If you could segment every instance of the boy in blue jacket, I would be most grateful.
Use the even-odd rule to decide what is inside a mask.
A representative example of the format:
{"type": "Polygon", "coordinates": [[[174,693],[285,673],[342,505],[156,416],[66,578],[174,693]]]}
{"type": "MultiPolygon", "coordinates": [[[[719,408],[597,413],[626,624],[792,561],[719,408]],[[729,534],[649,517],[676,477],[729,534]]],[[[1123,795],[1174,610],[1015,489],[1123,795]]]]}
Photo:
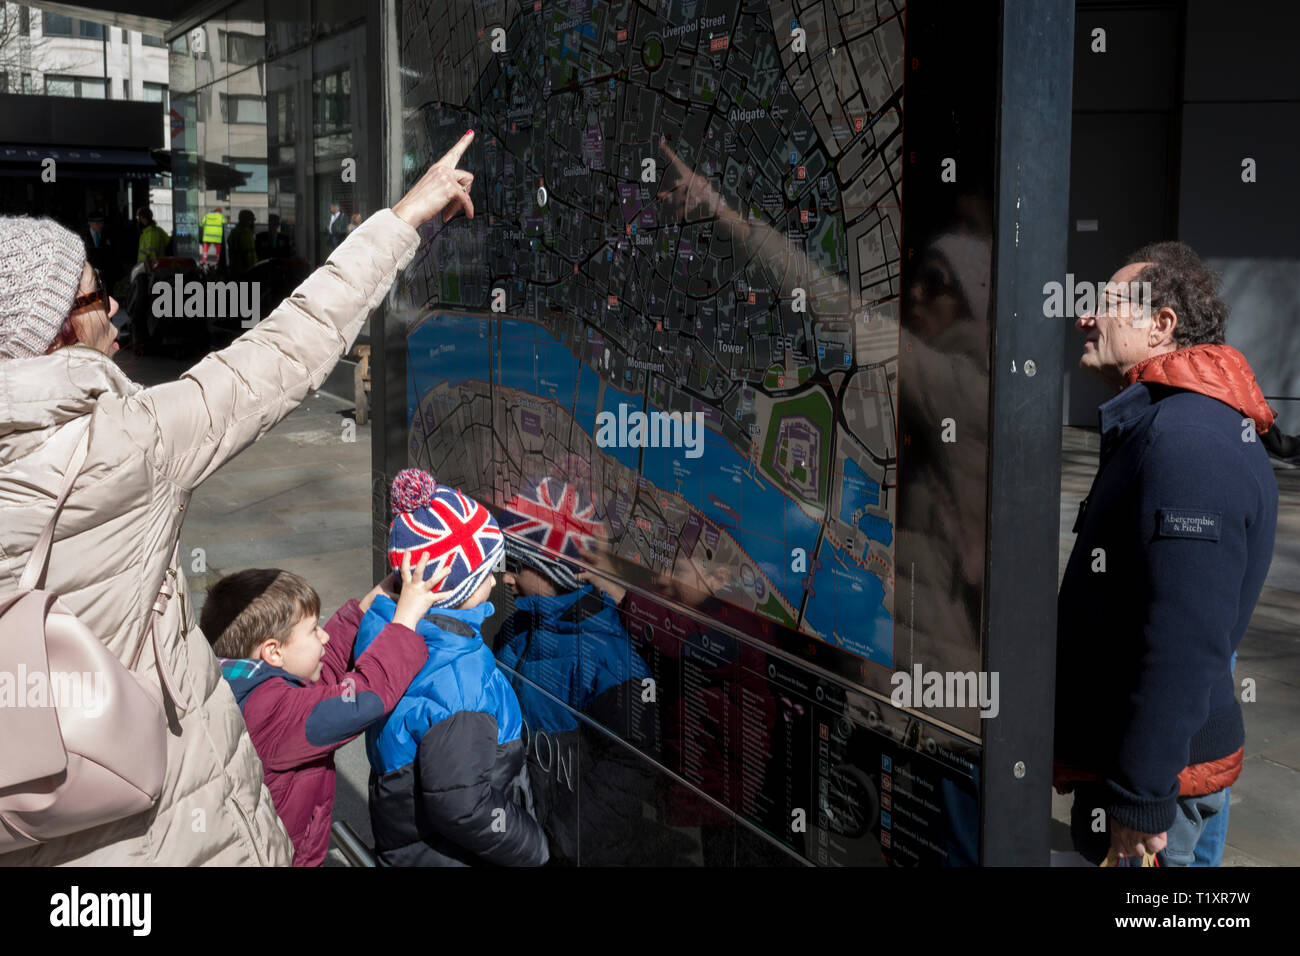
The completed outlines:
{"type": "MultiPolygon", "coordinates": [[[[501,530],[486,508],[454,489],[439,485],[424,471],[405,469],[393,481],[389,563],[398,567],[407,554],[412,564],[428,554],[428,576],[451,568],[430,613],[416,625],[428,648],[428,659],[386,721],[367,730],[366,744],[371,766],[369,802],[378,861],[387,866],[542,865],[550,858],[546,836],[525,806],[530,802],[518,699],[481,637],[481,625],[495,611],[488,599],[496,579],[492,572],[505,547],[501,530]]],[[[358,630],[355,653],[360,656],[393,617],[396,604],[383,594],[376,597],[358,630]]]]}

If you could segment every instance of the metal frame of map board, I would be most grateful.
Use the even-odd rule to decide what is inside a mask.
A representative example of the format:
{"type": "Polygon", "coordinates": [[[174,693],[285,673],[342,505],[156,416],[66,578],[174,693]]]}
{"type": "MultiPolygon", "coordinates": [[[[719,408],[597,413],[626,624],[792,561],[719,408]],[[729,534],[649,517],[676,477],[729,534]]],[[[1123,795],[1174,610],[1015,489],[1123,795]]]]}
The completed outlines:
{"type": "Polygon", "coordinates": [[[1064,276],[1067,246],[1074,16],[1073,0],[1004,0],[995,294],[998,303],[993,358],[985,669],[1000,672],[1001,698],[998,717],[985,721],[981,859],[983,865],[1046,865],[1049,859],[1054,706],[1062,390],[1059,363],[1066,329],[1061,321],[1043,317],[1043,282],[1064,276]]]}
{"type": "MultiPolygon", "coordinates": [[[[1041,466],[1044,451],[1059,451],[1059,395],[1053,374],[1030,380],[1021,372],[1012,377],[1001,360],[992,362],[988,471],[986,574],[981,587],[983,667],[1002,673],[1001,713],[981,726],[987,747],[981,777],[981,859],[987,863],[1045,862],[1051,750],[1051,688],[1054,647],[1041,639],[1054,620],[1056,482],[1047,481],[1059,466],[1056,454],[1047,469],[1041,466]],[[1036,526],[1053,530],[1039,541],[1019,535],[1026,516],[1043,519],[1036,526]],[[1002,765],[1023,762],[1027,770],[1020,778],[1002,765]],[[1029,620],[1041,623],[1037,635],[1024,626],[1029,620]]],[[[1040,355],[1039,365],[1059,350],[1061,329],[1054,324],[1016,321],[1017,315],[1041,316],[1041,276],[1063,269],[1072,10],[1068,0],[1033,0],[1022,5],[1011,4],[1002,23],[1002,45],[1017,55],[1000,59],[1000,148],[996,168],[997,223],[1015,225],[996,232],[996,301],[1004,320],[993,327],[993,355],[1040,355]],[[1021,150],[1038,150],[1027,164],[1021,150]]],[[[383,543],[388,522],[387,489],[392,475],[407,463],[405,395],[407,363],[403,330],[374,322],[374,532],[376,576],[386,572],[383,543]]],[[[387,138],[390,199],[400,192],[401,131],[389,128],[387,138]]],[[[391,4],[383,3],[381,57],[394,56],[396,29],[391,4]]],[[[797,653],[790,659],[828,673],[797,653]]],[[[934,720],[932,713],[908,711],[923,720],[934,720]]],[[[390,88],[387,102],[401,102],[390,88]]]]}

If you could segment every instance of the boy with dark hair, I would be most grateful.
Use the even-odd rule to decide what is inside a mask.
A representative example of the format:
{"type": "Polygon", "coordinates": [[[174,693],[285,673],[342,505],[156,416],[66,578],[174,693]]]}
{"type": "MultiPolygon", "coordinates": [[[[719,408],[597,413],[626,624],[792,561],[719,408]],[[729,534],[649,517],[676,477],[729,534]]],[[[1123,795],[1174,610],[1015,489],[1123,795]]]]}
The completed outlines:
{"type": "MultiPolygon", "coordinates": [[[[495,611],[488,599],[495,581],[493,570],[504,550],[501,529],[485,507],[452,488],[439,485],[425,472],[406,468],[395,477],[392,492],[393,519],[389,536],[390,565],[417,558],[450,575],[434,601],[435,611],[420,621],[417,628],[427,647],[427,660],[388,719],[368,729],[365,741],[372,768],[369,787],[372,827],[381,866],[541,865],[549,860],[549,847],[541,827],[525,807],[531,802],[521,737],[522,717],[516,695],[481,637],[482,623],[495,611]]],[[[395,613],[392,600],[380,594],[360,624],[356,647],[363,652],[395,613]]]]}
{"type": "Polygon", "coordinates": [[[426,559],[412,569],[407,560],[399,569],[404,585],[390,622],[348,671],[360,620],[377,596],[396,583],[397,573],[377,586],[360,603],[350,599],[322,628],[318,622],[320,598],[301,576],[277,569],[251,569],[224,577],[210,588],[200,626],[210,641],[245,720],[275,806],[294,844],[294,866],[318,866],[326,857],[335,788],[334,752],[390,712],[427,657],[424,643],[414,628],[434,601],[445,573],[425,581],[426,559]]]}

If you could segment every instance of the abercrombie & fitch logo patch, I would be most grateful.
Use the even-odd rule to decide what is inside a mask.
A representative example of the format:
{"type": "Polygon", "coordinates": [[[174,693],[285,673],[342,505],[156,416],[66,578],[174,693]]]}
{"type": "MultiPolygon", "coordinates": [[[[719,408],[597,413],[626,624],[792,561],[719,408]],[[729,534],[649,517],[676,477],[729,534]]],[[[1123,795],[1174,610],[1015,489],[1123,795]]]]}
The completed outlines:
{"type": "Polygon", "coordinates": [[[1167,537],[1195,538],[1216,541],[1220,539],[1221,528],[1221,512],[1180,509],[1160,509],[1159,535],[1167,537]]]}

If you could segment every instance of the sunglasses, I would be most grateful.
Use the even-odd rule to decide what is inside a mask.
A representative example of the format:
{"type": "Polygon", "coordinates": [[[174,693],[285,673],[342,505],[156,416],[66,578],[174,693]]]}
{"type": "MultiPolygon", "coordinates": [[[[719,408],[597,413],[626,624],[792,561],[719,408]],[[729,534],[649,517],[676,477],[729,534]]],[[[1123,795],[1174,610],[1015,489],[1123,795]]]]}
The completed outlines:
{"type": "Polygon", "coordinates": [[[96,306],[103,309],[106,314],[110,311],[109,294],[97,269],[92,269],[95,281],[95,288],[93,292],[79,294],[74,299],[71,311],[73,313],[96,306]]]}

